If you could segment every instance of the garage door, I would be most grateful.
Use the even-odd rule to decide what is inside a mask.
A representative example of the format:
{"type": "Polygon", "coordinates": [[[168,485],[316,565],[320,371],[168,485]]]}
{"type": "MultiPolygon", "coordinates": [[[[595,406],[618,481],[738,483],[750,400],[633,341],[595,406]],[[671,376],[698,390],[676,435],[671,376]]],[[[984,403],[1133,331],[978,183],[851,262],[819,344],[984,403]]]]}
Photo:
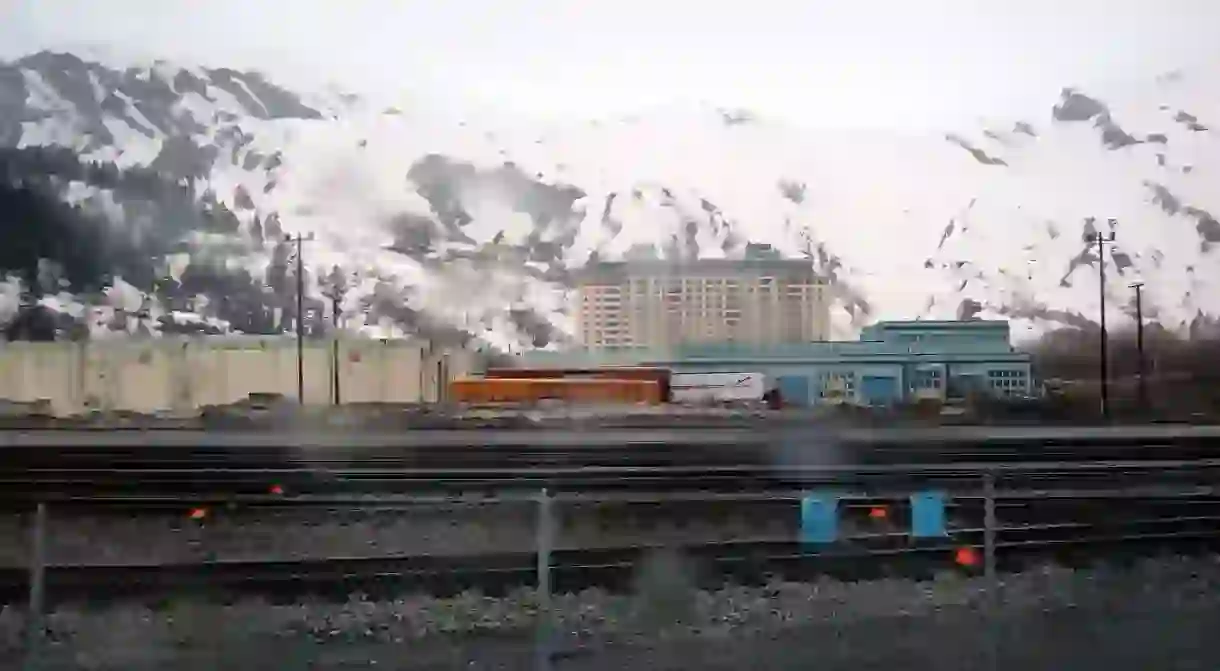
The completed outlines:
{"type": "Polygon", "coordinates": [[[810,386],[810,378],[803,376],[777,376],[777,386],[780,392],[784,405],[805,406],[811,405],[810,386]]]}
{"type": "Polygon", "coordinates": [[[897,402],[900,397],[896,378],[892,376],[863,376],[861,382],[861,393],[866,403],[870,405],[888,405],[897,402]]]}

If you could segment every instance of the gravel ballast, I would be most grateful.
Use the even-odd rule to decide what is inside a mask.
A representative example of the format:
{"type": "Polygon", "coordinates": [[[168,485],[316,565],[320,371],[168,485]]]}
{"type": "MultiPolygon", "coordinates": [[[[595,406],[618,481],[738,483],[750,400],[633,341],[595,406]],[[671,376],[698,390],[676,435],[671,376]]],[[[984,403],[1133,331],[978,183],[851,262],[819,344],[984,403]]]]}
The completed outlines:
{"type": "MultiPolygon", "coordinates": [[[[219,507],[209,510],[205,520],[188,519],[189,507],[161,512],[124,515],[121,510],[97,513],[51,509],[47,531],[46,561],[53,565],[194,563],[219,560],[238,561],[296,560],[397,555],[477,555],[492,552],[534,552],[536,512],[532,504],[485,504],[422,506],[383,509],[292,507],[234,510],[219,507]]],[[[795,501],[777,506],[739,505],[726,514],[681,517],[678,512],[607,505],[600,508],[567,506],[558,509],[557,549],[622,547],[642,543],[690,543],[751,539],[786,540],[795,538],[799,516],[795,501]]],[[[0,567],[21,567],[27,564],[29,541],[28,516],[0,514],[0,567]]]]}
{"type": "MultiPolygon", "coordinates": [[[[947,576],[931,581],[888,580],[865,582],[772,583],[759,587],[729,587],[713,591],[688,590],[673,564],[646,569],[634,597],[593,590],[554,597],[557,669],[934,669],[938,671],[986,668],[990,640],[995,640],[1000,669],[1220,669],[1220,646],[1212,642],[1220,628],[1220,558],[1147,559],[1132,566],[1071,569],[1053,567],[1002,577],[993,609],[984,579],[947,576]]],[[[254,599],[222,604],[170,599],[157,607],[135,604],[61,606],[47,618],[46,660],[62,664],[46,668],[121,669],[304,669],[309,668],[532,669],[532,640],[537,611],[536,594],[522,589],[499,599],[469,593],[448,599],[419,596],[376,602],[355,595],[346,603],[313,602],[276,605],[254,599]]],[[[0,610],[0,666],[13,669],[19,661],[22,619],[18,610],[0,610]]]]}

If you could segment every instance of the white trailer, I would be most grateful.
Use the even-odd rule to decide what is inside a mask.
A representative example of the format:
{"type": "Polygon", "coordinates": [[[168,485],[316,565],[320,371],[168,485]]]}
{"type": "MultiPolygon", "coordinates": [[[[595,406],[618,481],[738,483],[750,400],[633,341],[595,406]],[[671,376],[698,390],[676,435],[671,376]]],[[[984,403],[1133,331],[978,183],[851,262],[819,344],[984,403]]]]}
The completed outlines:
{"type": "Polygon", "coordinates": [[[677,403],[761,402],[767,390],[765,377],[762,373],[750,372],[717,372],[715,373],[674,373],[671,377],[670,384],[672,400],[677,403]]]}

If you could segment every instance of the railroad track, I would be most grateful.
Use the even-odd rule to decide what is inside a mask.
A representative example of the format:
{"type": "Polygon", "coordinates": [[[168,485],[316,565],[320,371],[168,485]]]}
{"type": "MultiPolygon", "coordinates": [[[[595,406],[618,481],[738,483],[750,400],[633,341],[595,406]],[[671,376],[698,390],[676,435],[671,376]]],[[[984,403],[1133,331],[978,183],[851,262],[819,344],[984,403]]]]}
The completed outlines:
{"type": "Polygon", "coordinates": [[[977,485],[981,472],[992,471],[1029,487],[1104,483],[1121,484],[1156,469],[1160,479],[1175,486],[1209,487],[1220,482],[1220,459],[1162,460],[1139,458],[1126,460],[997,462],[990,460],[896,465],[820,464],[815,466],[742,464],[533,466],[508,468],[399,468],[370,465],[331,467],[314,464],[253,468],[180,464],[132,467],[31,467],[0,470],[0,503],[87,499],[140,494],[178,497],[217,498],[265,495],[273,485],[299,495],[356,494],[493,493],[507,491],[622,491],[626,490],[724,492],[758,492],[776,489],[856,486],[878,488],[916,485],[954,490],[977,485]]]}
{"type": "Polygon", "coordinates": [[[615,449],[669,446],[720,450],[731,446],[821,442],[858,448],[879,447],[903,447],[921,450],[932,447],[954,450],[980,446],[1027,451],[1057,446],[1118,445],[1217,445],[1220,440],[1220,426],[1155,425],[1088,427],[963,427],[872,429],[843,429],[787,422],[757,422],[716,427],[660,426],[645,428],[598,427],[505,430],[495,429],[412,430],[399,432],[257,431],[235,432],[118,430],[108,431],[0,431],[0,451],[33,449],[44,455],[83,449],[89,454],[116,448],[127,454],[154,454],[164,448],[177,448],[179,454],[229,452],[233,455],[261,452],[289,457],[303,450],[323,453],[339,451],[362,457],[388,454],[396,457],[435,454],[478,454],[478,448],[494,448],[499,455],[507,448],[544,451],[559,449],[580,454],[606,448],[615,449]]]}
{"type": "MultiPolygon", "coordinates": [[[[167,598],[189,593],[212,595],[251,594],[293,599],[308,595],[344,598],[354,592],[387,595],[424,592],[443,596],[471,588],[493,594],[536,583],[537,559],[533,553],[503,553],[475,556],[351,557],[288,561],[238,561],[189,564],[85,566],[53,565],[46,568],[47,593],[53,601],[126,598],[167,598]]],[[[854,539],[829,547],[817,548],[790,541],[755,540],[670,546],[687,565],[693,580],[707,587],[732,582],[759,583],[776,576],[791,580],[810,580],[825,575],[850,580],[884,577],[925,578],[945,572],[979,573],[983,567],[956,562],[962,548],[974,548],[981,557],[982,531],[974,529],[934,542],[914,543],[900,534],[854,539]]],[[[1037,525],[1000,529],[996,545],[999,570],[1017,570],[1045,562],[1084,564],[1102,559],[1112,562],[1172,552],[1181,554],[1220,549],[1220,516],[1133,520],[1120,530],[1085,524],[1037,525]]],[[[649,546],[555,551],[552,555],[552,584],[560,591],[577,591],[591,587],[629,589],[641,560],[662,546],[649,546]]],[[[29,575],[24,568],[0,568],[0,598],[13,603],[24,597],[29,575]]]]}
{"type": "MultiPolygon", "coordinates": [[[[147,505],[249,504],[254,505],[325,504],[328,497],[355,505],[392,505],[397,492],[400,504],[417,505],[430,494],[441,501],[458,493],[475,502],[501,495],[526,500],[541,488],[626,500],[641,491],[665,492],[669,506],[686,494],[692,506],[786,489],[791,500],[807,489],[855,489],[883,499],[927,488],[948,491],[957,528],[944,540],[912,542],[907,533],[888,529],[814,548],[781,538],[692,543],[683,548],[700,573],[754,580],[770,572],[797,577],[827,573],[851,578],[878,574],[919,575],[938,570],[978,570],[953,565],[956,550],[983,544],[980,478],[989,473],[1002,493],[996,505],[1001,521],[997,545],[1001,564],[1073,556],[1122,556],[1171,548],[1216,547],[1220,531],[1220,459],[1209,458],[1205,445],[1189,459],[1168,460],[1160,447],[1133,440],[1119,444],[1051,445],[1039,459],[1006,464],[987,451],[988,458],[961,459],[978,453],[959,451],[949,460],[937,441],[904,446],[875,442],[873,450],[889,449],[908,457],[922,449],[940,461],[873,464],[843,462],[760,464],[723,459],[723,463],[563,464],[569,455],[612,457],[623,454],[621,445],[580,451],[561,443],[526,454],[559,457],[557,464],[490,467],[471,457],[474,465],[430,467],[376,460],[328,459],[324,453],[307,463],[264,465],[254,458],[235,466],[226,454],[204,451],[210,465],[142,452],[135,458],[119,442],[97,453],[88,447],[70,455],[75,464],[38,464],[39,450],[15,448],[24,455],[0,470],[0,502],[19,503],[34,499],[60,506],[123,502],[147,505]],[[1197,512],[1171,506],[1162,499],[1188,503],[1197,498],[1197,512]],[[267,492],[269,483],[288,490],[289,496],[267,492]],[[97,463],[108,458],[129,459],[120,465],[97,463]],[[1099,454],[1112,455],[1103,461],[1084,460],[1099,454]]],[[[335,559],[120,567],[52,566],[47,573],[52,598],[186,589],[259,591],[288,594],[366,589],[421,589],[443,591],[472,586],[492,590],[531,583],[536,559],[529,552],[461,558],[449,556],[352,557],[335,559]]],[[[615,548],[562,550],[552,557],[560,589],[628,582],[638,558],[653,546],[639,545],[615,548]]],[[[20,569],[0,570],[0,588],[19,596],[25,579],[20,569]]],[[[641,452],[662,462],[671,445],[648,444],[641,452]]],[[[721,457],[740,447],[729,443],[721,457]]]]}
{"type": "MultiPolygon", "coordinates": [[[[599,527],[596,537],[573,535],[571,524],[557,529],[552,562],[560,589],[625,585],[641,556],[663,545],[682,549],[697,573],[712,580],[757,580],[770,573],[799,578],[828,574],[851,579],[879,575],[919,576],[946,570],[976,571],[979,566],[955,567],[954,556],[961,548],[982,548],[987,520],[980,472],[990,472],[994,481],[995,540],[1001,568],[1050,559],[1128,556],[1161,551],[1220,547],[1220,463],[1181,462],[1153,465],[1146,462],[1109,463],[1010,464],[998,472],[985,471],[987,464],[913,467],[901,473],[882,467],[844,467],[842,472],[899,478],[861,483],[859,490],[841,489],[840,523],[845,531],[830,544],[798,544],[798,503],[806,490],[770,490],[765,492],[597,491],[562,493],[553,499],[553,513],[570,523],[584,514],[595,522],[601,510],[619,510],[616,530],[599,527]],[[916,541],[910,534],[912,510],[904,503],[911,486],[941,486],[947,493],[947,536],[916,541]],[[688,520],[703,517],[703,525],[693,527],[697,537],[711,520],[721,538],[692,537],[688,520]],[[749,519],[775,521],[783,517],[789,521],[766,530],[749,519]],[[658,530],[646,541],[633,534],[658,530]],[[581,545],[594,537],[598,548],[581,545]]],[[[538,511],[519,506],[538,501],[532,493],[502,491],[498,497],[400,496],[362,497],[317,495],[196,498],[139,495],[122,497],[65,499],[51,505],[55,531],[82,506],[89,512],[117,505],[119,511],[185,510],[190,505],[234,505],[234,528],[216,530],[222,539],[244,524],[242,509],[317,511],[313,524],[343,509],[367,511],[371,508],[429,510],[462,519],[496,524],[496,510],[510,511],[501,523],[515,523],[519,543],[509,552],[424,550],[414,540],[411,554],[282,560],[103,566],[51,565],[47,576],[54,595],[69,596],[165,593],[177,590],[232,590],[277,593],[341,592],[351,589],[447,592],[470,586],[493,591],[532,583],[537,559],[530,544],[537,527],[527,522],[538,511]]],[[[0,568],[0,590],[19,599],[26,577],[22,568],[0,568]]]]}
{"type": "Polygon", "coordinates": [[[389,466],[443,468],[602,465],[703,465],[755,463],[764,464],[786,459],[806,463],[833,462],[866,464],[944,463],[948,461],[1088,461],[1102,459],[1197,459],[1220,458],[1220,441],[1117,441],[1101,443],[1048,442],[1012,445],[1001,442],[973,444],[855,444],[823,436],[804,441],[769,439],[764,435],[750,435],[722,444],[706,442],[631,443],[615,446],[548,446],[526,445],[366,449],[270,447],[180,447],[99,446],[93,447],[0,448],[5,468],[89,467],[105,464],[117,467],[144,467],[197,465],[202,467],[224,465],[239,469],[291,464],[330,466],[358,464],[389,466]]]}
{"type": "Polygon", "coordinates": [[[423,431],[400,435],[357,434],[349,436],[258,433],[230,434],[132,432],[0,434],[0,500],[19,501],[41,496],[99,496],[137,492],[171,495],[255,494],[274,484],[309,493],[379,493],[550,487],[572,489],[645,488],[755,490],[810,481],[792,476],[794,469],[832,469],[847,466],[905,467],[969,464],[1126,462],[1208,461],[1220,459],[1220,427],[1170,427],[1038,430],[1009,428],[983,429],[825,431],[813,428],[629,431],[423,431]]]}

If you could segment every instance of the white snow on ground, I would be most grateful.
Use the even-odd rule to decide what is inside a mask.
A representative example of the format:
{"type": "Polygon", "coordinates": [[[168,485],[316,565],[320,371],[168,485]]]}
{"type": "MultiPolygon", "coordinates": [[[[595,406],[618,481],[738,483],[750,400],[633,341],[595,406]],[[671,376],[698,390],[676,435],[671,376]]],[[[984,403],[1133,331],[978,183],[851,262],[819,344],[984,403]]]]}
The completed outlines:
{"type": "MultiPolygon", "coordinates": [[[[161,150],[161,140],[157,137],[149,137],[137,130],[127,123],[118,119],[108,118],[102,122],[115,138],[115,145],[103,148],[89,154],[88,159],[98,161],[110,161],[120,168],[125,168],[150,164],[161,150]]],[[[156,130],[151,124],[147,124],[147,129],[156,130]]]]}
{"type": "Polygon", "coordinates": [[[105,99],[106,93],[100,82],[96,73],[91,71],[88,75],[95,102],[100,102],[105,99]]]}
{"type": "Polygon", "coordinates": [[[178,311],[169,311],[166,316],[178,324],[201,323],[218,329],[222,332],[228,332],[230,328],[230,324],[224,320],[204,316],[194,312],[178,311]]]}
{"type": "Polygon", "coordinates": [[[1220,167],[1215,137],[1193,132],[1171,121],[1172,112],[1162,111],[1157,119],[1124,127],[1135,136],[1156,132],[1169,136],[1167,145],[1147,143],[1112,151],[1101,147],[1091,123],[1051,126],[1035,145],[1024,149],[1010,164],[1010,177],[980,198],[937,257],[938,261],[970,260],[970,266],[983,274],[985,282],[971,282],[970,292],[1002,304],[1030,303],[1053,306],[1069,305],[1087,315],[1095,315],[1099,309],[1096,267],[1083,265],[1061,284],[1070,259],[1080,253],[1084,218],[1094,217],[1102,228],[1109,217],[1117,218],[1115,251],[1128,254],[1137,266],[1122,273],[1111,263],[1107,286],[1109,319],[1120,321],[1131,294],[1126,284],[1138,279],[1147,281],[1145,295],[1149,304],[1159,306],[1170,324],[1191,319],[1197,307],[1215,313],[1214,301],[1198,294],[1217,289],[1218,266],[1212,252],[1203,252],[1193,219],[1182,213],[1172,216],[1153,203],[1150,183],[1163,184],[1186,204],[1217,212],[1220,200],[1204,186],[1202,175],[1215,174],[1220,167]],[[1192,170],[1157,169],[1156,153],[1169,152],[1176,156],[1182,147],[1192,170]],[[1000,232],[995,222],[1007,223],[1000,232]]]}
{"type": "Polygon", "coordinates": [[[51,145],[79,148],[82,140],[74,128],[49,119],[38,122],[25,122],[21,123],[22,131],[22,139],[18,146],[23,147],[51,145]]]}
{"type": "MultiPolygon", "coordinates": [[[[210,111],[207,117],[196,116],[201,122],[206,123],[216,111],[222,111],[247,117],[247,112],[236,97],[228,91],[216,85],[210,84],[206,88],[208,98],[210,98],[215,102],[207,103],[207,107],[210,111]]],[[[197,76],[201,77],[204,81],[208,81],[208,75],[203,72],[197,72],[197,76]]]]}
{"type": "MultiPolygon", "coordinates": [[[[701,197],[721,208],[730,225],[718,231],[702,226],[696,236],[705,256],[719,256],[730,229],[739,239],[771,243],[789,253],[801,250],[804,225],[815,226],[815,239],[826,241],[832,250],[868,250],[885,261],[877,267],[892,271],[872,276],[874,286],[892,286],[895,278],[914,275],[923,259],[911,260],[909,240],[917,238],[918,228],[906,225],[894,245],[876,246],[874,235],[863,227],[833,225],[833,218],[815,216],[810,206],[798,207],[779,197],[778,181],[803,177],[766,168],[771,158],[791,156],[775,163],[799,166],[808,147],[794,146],[789,137],[764,138],[728,148],[735,153],[730,168],[715,160],[717,148],[707,148],[725,133],[710,120],[683,134],[644,128],[645,142],[607,137],[624,133],[621,129],[578,128],[556,132],[567,167],[563,177],[589,193],[579,204],[585,209],[576,240],[564,253],[568,264],[582,263],[593,249],[611,259],[639,244],[662,247],[690,215],[703,215],[701,197]],[[620,234],[611,236],[600,224],[604,201],[612,193],[617,195],[610,217],[622,223],[620,234]],[[669,137],[673,145],[634,156],[631,147],[649,147],[669,137]],[[583,158],[574,152],[605,148],[610,155],[583,158]],[[665,206],[662,188],[675,195],[676,207],[665,206]],[[691,161],[678,163],[672,158],[681,156],[691,161]],[[692,176],[692,164],[702,169],[692,176]]],[[[355,122],[334,126],[315,125],[297,136],[297,142],[281,146],[288,168],[263,206],[293,215],[284,227],[326,232],[342,226],[346,240],[380,230],[395,211],[427,214],[427,207],[403,179],[418,156],[435,152],[470,161],[476,166],[491,170],[510,158],[527,174],[559,171],[552,165],[539,165],[521,157],[537,143],[532,133],[490,133],[497,143],[486,143],[486,135],[444,122],[445,129],[426,126],[431,120],[398,115],[376,119],[376,132],[361,133],[355,122]],[[375,138],[361,147],[362,135],[375,138]]],[[[463,202],[475,220],[463,231],[477,242],[487,242],[503,231],[503,242],[516,242],[529,231],[529,219],[511,209],[512,197],[488,187],[462,191],[463,202]]],[[[813,196],[833,206],[846,190],[824,182],[813,196]]],[[[822,171],[829,176],[841,171],[828,164],[822,171]]],[[[868,194],[867,201],[897,208],[868,194]]],[[[822,151],[828,162],[839,162],[830,152],[822,151]]],[[[883,212],[886,217],[899,218],[901,213],[883,212]]]]}
{"type": "Polygon", "coordinates": [[[0,320],[6,323],[16,315],[21,305],[22,284],[16,278],[11,276],[3,279],[0,283],[0,320]]]}
{"type": "Polygon", "coordinates": [[[129,312],[136,312],[144,305],[145,294],[136,287],[126,282],[120,277],[115,277],[112,286],[105,291],[108,302],[111,307],[129,312]]]}
{"type": "Polygon", "coordinates": [[[27,105],[43,111],[74,111],[73,105],[61,97],[39,72],[25,68],[22,73],[27,93],[27,105]]]}
{"type": "Polygon", "coordinates": [[[491,243],[499,236],[501,242],[507,244],[523,244],[534,229],[533,222],[529,215],[520,212],[506,211],[503,205],[504,198],[499,196],[489,187],[487,188],[463,192],[464,197],[468,194],[472,205],[467,209],[474,221],[463,228],[463,232],[477,243],[482,244],[491,243]]]}

